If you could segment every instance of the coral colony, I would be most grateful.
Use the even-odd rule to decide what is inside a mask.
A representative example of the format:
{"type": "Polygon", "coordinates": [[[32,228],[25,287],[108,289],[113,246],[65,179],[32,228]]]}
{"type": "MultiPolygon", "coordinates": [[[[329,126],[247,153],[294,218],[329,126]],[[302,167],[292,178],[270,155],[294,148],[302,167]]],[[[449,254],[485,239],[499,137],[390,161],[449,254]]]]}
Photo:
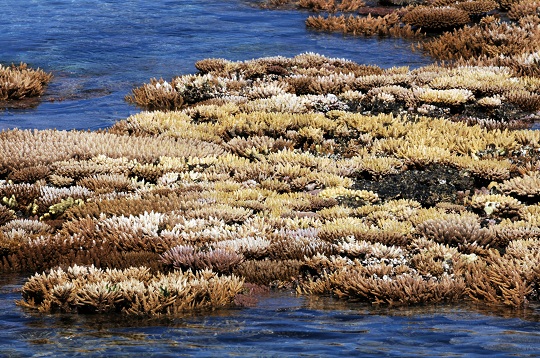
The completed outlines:
{"type": "MultiPolygon", "coordinates": [[[[234,62],[223,59],[206,59],[195,63],[199,73],[166,80],[154,79],[133,90],[126,100],[146,109],[101,131],[11,130],[0,132],[0,271],[36,272],[23,287],[20,305],[44,312],[120,312],[133,315],[175,314],[194,309],[211,309],[238,304],[258,286],[288,287],[303,295],[332,295],[339,298],[393,305],[470,300],[521,308],[540,297],[540,132],[527,129],[540,109],[540,4],[536,1],[439,1],[391,8],[366,6],[360,1],[301,1],[264,1],[263,7],[292,6],[331,13],[307,18],[308,27],[355,34],[418,37],[417,48],[438,59],[455,61],[418,68],[380,68],[311,53],[234,62]],[[505,15],[505,22],[493,15],[505,15]]],[[[1,99],[7,101],[40,94],[51,76],[22,66],[2,67],[1,99]]]]}

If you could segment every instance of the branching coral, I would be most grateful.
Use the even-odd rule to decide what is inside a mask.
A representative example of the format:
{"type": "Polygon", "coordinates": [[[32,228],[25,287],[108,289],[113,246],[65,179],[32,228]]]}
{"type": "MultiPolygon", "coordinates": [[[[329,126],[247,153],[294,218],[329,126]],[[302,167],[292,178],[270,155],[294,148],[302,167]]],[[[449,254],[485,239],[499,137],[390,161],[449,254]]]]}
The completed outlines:
{"type": "MultiPolygon", "coordinates": [[[[470,267],[465,275],[467,281],[469,281],[467,290],[470,297],[477,300],[481,300],[493,303],[503,303],[509,306],[518,307],[522,307],[526,306],[528,301],[527,297],[533,292],[533,281],[530,280],[531,276],[527,277],[524,270],[530,269],[530,266],[525,267],[515,258],[509,257],[510,255],[501,256],[491,253],[485,262],[481,261],[470,267]]],[[[531,264],[538,264],[534,260],[531,264]]]]}
{"type": "Polygon", "coordinates": [[[511,4],[510,8],[508,12],[508,17],[511,19],[516,21],[520,19],[530,15],[534,15],[539,16],[540,14],[540,2],[533,0],[526,0],[524,1],[519,1],[511,4]]]}
{"type": "Polygon", "coordinates": [[[518,195],[518,196],[533,197],[540,195],[540,175],[536,172],[532,172],[520,177],[513,178],[505,181],[501,184],[500,188],[504,193],[518,195]]]}
{"type": "Polygon", "coordinates": [[[228,251],[224,249],[212,249],[205,252],[197,251],[191,246],[176,246],[162,254],[162,259],[165,264],[173,267],[179,270],[186,270],[191,269],[195,270],[208,269],[220,273],[230,273],[234,267],[241,263],[244,259],[243,255],[232,251],[228,251]]]}
{"type": "Polygon", "coordinates": [[[33,69],[28,67],[27,64],[21,63],[20,65],[2,66],[0,63],[0,101],[13,100],[20,100],[26,98],[40,96],[44,93],[46,87],[53,77],[51,73],[47,73],[40,69],[33,69]]]}
{"type": "MultiPolygon", "coordinates": [[[[247,127],[248,123],[236,123],[235,133],[218,133],[231,114],[237,119],[241,112],[274,112],[307,113],[314,112],[331,113],[335,111],[385,113],[402,113],[406,111],[415,111],[433,116],[466,113],[469,119],[476,115],[480,121],[496,113],[503,127],[509,113],[513,118],[540,108],[538,81],[533,78],[523,78],[513,72],[512,67],[498,66],[428,66],[410,71],[406,67],[384,70],[371,66],[363,66],[340,59],[329,59],[319,55],[307,53],[293,58],[265,58],[241,62],[232,62],[216,59],[223,66],[215,72],[178,77],[174,81],[187,84],[206,83],[210,77],[221,84],[217,90],[212,86],[196,86],[201,93],[193,98],[197,106],[187,108],[180,113],[146,113],[134,116],[114,126],[110,133],[149,134],[163,134],[176,138],[190,138],[217,142],[243,134],[239,131],[247,127]],[[242,70],[251,66],[261,66],[265,68],[279,66],[286,71],[278,76],[265,70],[256,79],[248,79],[242,70]],[[219,100],[228,105],[209,105],[206,99],[219,100]]],[[[320,139],[318,145],[326,150],[335,144],[320,139]]],[[[524,70],[527,65],[511,65],[518,66],[524,70]]]]}
{"type": "Polygon", "coordinates": [[[395,273],[398,269],[385,270],[388,274],[372,274],[368,268],[356,265],[350,268],[323,275],[321,279],[307,283],[301,290],[311,293],[332,293],[341,298],[357,299],[377,304],[403,305],[426,302],[456,301],[465,295],[465,283],[463,279],[453,279],[446,275],[438,279],[425,280],[421,275],[406,273],[395,273]]]}
{"type": "Polygon", "coordinates": [[[338,16],[330,15],[326,18],[321,16],[310,16],[306,21],[306,26],[314,29],[328,31],[338,31],[355,35],[374,36],[386,36],[417,37],[421,35],[418,31],[414,31],[410,26],[400,26],[399,17],[395,12],[381,17],[376,17],[369,14],[365,17],[361,16],[348,16],[342,15],[338,16]]]}
{"type": "Polygon", "coordinates": [[[14,212],[7,207],[3,205],[0,204],[0,225],[2,225],[11,220],[15,218],[14,213],[14,212]]]}
{"type": "Polygon", "coordinates": [[[405,23],[425,29],[434,30],[453,28],[467,24],[470,20],[467,11],[461,9],[450,7],[426,7],[418,6],[406,12],[402,19],[405,23]]]}
{"type": "Polygon", "coordinates": [[[490,0],[469,0],[467,1],[461,1],[454,4],[455,8],[461,9],[467,12],[471,16],[476,16],[484,14],[497,8],[498,6],[497,2],[490,0]]]}
{"type": "Polygon", "coordinates": [[[365,6],[365,3],[361,0],[341,0],[337,2],[337,4],[335,0],[299,0],[297,5],[301,8],[306,8],[314,11],[337,12],[335,11],[344,12],[353,12],[357,10],[361,7],[365,6]]]}
{"type": "Polygon", "coordinates": [[[63,312],[100,313],[119,312],[130,315],[151,316],[166,314],[171,315],[202,308],[213,309],[232,305],[236,294],[240,292],[243,286],[243,281],[235,276],[219,276],[208,271],[200,271],[195,273],[178,271],[173,273],[153,275],[144,267],[121,270],[102,270],[94,267],[72,266],[65,271],[60,269],[32,276],[22,289],[23,300],[18,302],[19,305],[43,312],[63,312]]]}
{"type": "Polygon", "coordinates": [[[495,239],[495,233],[487,228],[482,228],[476,217],[472,216],[462,216],[454,214],[448,214],[438,219],[430,219],[416,226],[416,230],[426,238],[441,243],[454,246],[460,244],[473,243],[477,243],[484,246],[488,245],[492,246],[495,239]]]}
{"type": "Polygon", "coordinates": [[[524,206],[519,201],[514,198],[508,196],[495,194],[487,195],[479,194],[473,196],[470,201],[471,207],[479,211],[482,211],[489,216],[510,217],[517,216],[518,212],[524,206]]]}
{"type": "Polygon", "coordinates": [[[150,83],[134,89],[133,90],[131,95],[126,96],[126,101],[130,103],[134,103],[149,109],[158,109],[162,108],[174,110],[180,108],[184,104],[184,99],[182,96],[171,84],[164,80],[151,79],[150,83]]]}
{"type": "MultiPolygon", "coordinates": [[[[474,67],[464,62],[457,65],[433,65],[411,70],[405,67],[384,69],[306,52],[293,58],[275,57],[233,62],[219,58],[198,62],[199,74],[174,78],[169,84],[185,101],[181,110],[138,113],[102,132],[9,130],[0,133],[0,231],[0,271],[41,271],[60,266],[95,265],[94,269],[76,267],[31,279],[24,290],[25,305],[47,311],[78,312],[123,312],[135,314],[175,314],[187,308],[228,305],[244,279],[255,284],[295,287],[302,293],[326,294],[386,304],[410,304],[471,298],[520,306],[538,297],[535,243],[520,242],[540,238],[540,210],[530,203],[537,198],[540,138],[534,131],[506,129],[507,121],[535,109],[540,83],[534,76],[523,76],[512,66],[492,63],[474,67]],[[481,118],[499,123],[492,127],[479,125],[481,118]],[[207,290],[211,282],[223,280],[211,294],[207,290]],[[518,284],[500,283],[504,276],[514,278],[518,284]],[[143,264],[151,271],[141,269],[121,270],[143,264]],[[481,114],[478,121],[460,121],[481,114]],[[190,274],[174,270],[200,270],[190,274]],[[195,286],[187,293],[178,288],[195,286]],[[493,279],[484,276],[488,266],[493,279]]],[[[513,61],[535,63],[534,51],[513,61]]]]}
{"type": "Polygon", "coordinates": [[[505,23],[490,17],[476,26],[467,26],[463,28],[442,34],[441,36],[433,40],[421,44],[422,48],[435,58],[445,60],[449,59],[470,58],[485,56],[491,57],[506,56],[510,56],[518,54],[535,52],[539,50],[538,46],[540,37],[540,28],[529,20],[523,19],[520,24],[505,23]]]}

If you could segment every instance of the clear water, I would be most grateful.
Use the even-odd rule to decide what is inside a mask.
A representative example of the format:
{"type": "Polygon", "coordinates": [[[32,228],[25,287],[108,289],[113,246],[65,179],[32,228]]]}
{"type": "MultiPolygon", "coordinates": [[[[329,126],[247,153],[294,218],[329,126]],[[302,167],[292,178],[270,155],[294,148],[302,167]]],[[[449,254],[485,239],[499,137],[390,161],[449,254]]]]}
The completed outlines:
{"type": "Polygon", "coordinates": [[[144,0],[117,1],[93,0],[0,0],[0,63],[25,62],[53,73],[55,77],[43,102],[36,109],[0,111],[0,129],[15,128],[96,129],[106,127],[139,111],[122,100],[130,90],[153,77],[169,79],[173,76],[195,72],[194,62],[206,58],[215,57],[233,60],[245,60],[266,56],[291,56],[310,51],[333,57],[343,57],[362,63],[388,67],[405,65],[415,67],[429,63],[429,59],[409,50],[412,42],[396,39],[361,39],[335,34],[328,34],[307,30],[303,23],[309,12],[260,10],[253,1],[217,0],[148,1],[144,0]]]}
{"type": "MultiPolygon", "coordinates": [[[[140,110],[125,103],[123,98],[133,88],[153,77],[168,77],[195,72],[194,63],[202,58],[221,57],[233,60],[245,60],[265,56],[292,56],[309,51],[382,67],[401,66],[416,67],[430,63],[430,59],[410,51],[411,42],[388,39],[366,39],[308,31],[303,22],[308,13],[260,10],[252,2],[235,0],[133,1],[78,0],[0,0],[0,63],[25,62],[53,73],[55,77],[40,105],[32,109],[0,111],[0,129],[19,128],[97,129],[106,127],[140,110]]],[[[461,305],[420,307],[409,309],[376,309],[367,305],[341,302],[329,298],[307,299],[286,292],[272,293],[262,297],[255,307],[221,311],[162,320],[128,320],[124,317],[106,316],[41,315],[16,307],[14,301],[19,299],[24,277],[0,274],[0,357],[57,356],[121,356],[140,354],[147,356],[410,356],[540,356],[540,308],[536,307],[525,311],[485,311],[475,307],[461,305]]]]}
{"type": "Polygon", "coordinates": [[[202,313],[169,319],[129,319],[119,316],[40,315],[16,307],[12,301],[21,298],[17,290],[22,282],[22,277],[12,276],[3,279],[0,295],[0,356],[12,357],[43,356],[123,356],[141,354],[146,356],[167,357],[189,356],[212,357],[220,355],[269,357],[300,356],[329,357],[342,356],[431,357],[436,356],[489,357],[537,357],[540,353],[540,308],[523,311],[483,311],[478,307],[458,305],[444,305],[410,308],[374,308],[364,304],[340,302],[326,297],[311,299],[299,297],[287,292],[269,293],[262,296],[254,307],[202,313]]]}

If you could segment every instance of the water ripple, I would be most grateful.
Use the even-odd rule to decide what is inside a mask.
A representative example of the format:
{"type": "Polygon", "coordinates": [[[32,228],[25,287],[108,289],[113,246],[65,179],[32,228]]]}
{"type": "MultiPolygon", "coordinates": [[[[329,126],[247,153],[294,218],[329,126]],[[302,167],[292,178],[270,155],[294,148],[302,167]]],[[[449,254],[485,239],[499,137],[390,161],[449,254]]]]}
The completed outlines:
{"type": "Polygon", "coordinates": [[[135,1],[114,2],[101,0],[77,0],[77,7],[70,1],[27,1],[5,0],[0,33],[1,63],[24,62],[54,73],[55,77],[41,105],[33,109],[0,111],[0,129],[15,128],[97,129],[106,127],[139,111],[125,102],[124,97],[134,87],[154,77],[170,78],[177,75],[195,72],[194,62],[204,58],[213,57],[242,60],[274,55],[291,56],[310,51],[333,57],[347,58],[358,62],[386,67],[405,65],[415,67],[429,63],[430,59],[410,51],[411,42],[399,39],[356,38],[348,36],[309,31],[303,23],[309,12],[260,10],[249,1],[229,0],[135,1]]]}

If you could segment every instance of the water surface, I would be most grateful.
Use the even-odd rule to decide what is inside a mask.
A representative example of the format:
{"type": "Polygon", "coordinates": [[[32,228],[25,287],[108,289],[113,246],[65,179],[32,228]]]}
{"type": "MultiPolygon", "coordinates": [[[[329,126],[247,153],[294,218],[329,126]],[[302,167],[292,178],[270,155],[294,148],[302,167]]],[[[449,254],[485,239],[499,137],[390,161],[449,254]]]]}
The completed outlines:
{"type": "MultiPolygon", "coordinates": [[[[0,111],[0,129],[19,128],[96,129],[106,127],[140,110],[122,100],[130,90],[154,77],[170,78],[177,75],[195,72],[194,62],[204,58],[218,57],[234,60],[245,60],[266,56],[293,56],[303,52],[315,52],[331,57],[347,58],[363,64],[375,64],[382,67],[401,66],[416,67],[430,63],[430,59],[410,51],[411,42],[398,39],[358,38],[307,30],[303,24],[308,12],[259,10],[251,1],[224,0],[144,1],[66,0],[0,0],[0,63],[23,62],[53,73],[55,77],[40,105],[32,109],[0,111]]],[[[289,292],[276,292],[263,296],[255,307],[200,313],[172,319],[144,320],[113,316],[43,315],[14,306],[25,277],[2,274],[0,278],[0,357],[49,356],[121,356],[141,354],[148,356],[340,356],[538,356],[540,352],[540,309],[536,307],[525,311],[504,310],[493,312],[466,305],[441,305],[405,309],[375,308],[365,304],[342,302],[329,298],[308,299],[289,292]]]]}
{"type": "Polygon", "coordinates": [[[55,77],[44,98],[44,102],[35,109],[25,110],[8,110],[0,113],[0,129],[15,128],[97,129],[106,127],[139,111],[122,99],[134,87],[140,85],[153,77],[169,79],[173,76],[195,72],[194,62],[213,57],[234,60],[246,60],[267,56],[293,56],[305,52],[315,52],[331,57],[347,58],[363,64],[376,64],[382,67],[403,66],[417,67],[429,63],[429,59],[410,50],[412,42],[399,39],[359,38],[308,30],[303,23],[310,12],[260,10],[253,1],[225,0],[144,1],[66,0],[35,0],[31,1],[1,0],[2,12],[0,26],[0,64],[25,62],[53,73],[55,77]]]}
{"type": "Polygon", "coordinates": [[[195,356],[257,356],[261,357],[310,356],[319,357],[352,356],[423,357],[444,356],[537,357],[540,352],[540,307],[522,311],[486,309],[472,305],[434,305],[404,308],[378,308],[365,304],[338,301],[328,297],[311,298],[299,297],[290,292],[272,292],[261,295],[255,307],[241,308],[199,313],[176,318],[146,319],[130,319],[121,316],[79,315],[42,315],[16,307],[13,302],[21,297],[18,289],[24,278],[19,276],[5,276],[0,291],[0,339],[1,355],[12,357],[39,356],[122,356],[139,354],[160,357],[195,356]]]}

